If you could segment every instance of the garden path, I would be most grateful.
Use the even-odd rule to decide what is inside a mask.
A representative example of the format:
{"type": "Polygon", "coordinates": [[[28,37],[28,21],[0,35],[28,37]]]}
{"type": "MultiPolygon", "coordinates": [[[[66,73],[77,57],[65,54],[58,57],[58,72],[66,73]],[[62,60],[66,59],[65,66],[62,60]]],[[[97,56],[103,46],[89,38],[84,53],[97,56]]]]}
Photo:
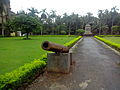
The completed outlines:
{"type": "Polygon", "coordinates": [[[120,90],[120,67],[118,64],[120,61],[120,56],[115,54],[114,52],[102,45],[95,40],[94,41],[93,37],[85,37],[83,41],[79,43],[79,44],[76,50],[76,53],[73,55],[75,63],[72,67],[70,73],[71,74],[63,74],[45,73],[37,78],[33,83],[26,88],[26,90],[120,90]]]}

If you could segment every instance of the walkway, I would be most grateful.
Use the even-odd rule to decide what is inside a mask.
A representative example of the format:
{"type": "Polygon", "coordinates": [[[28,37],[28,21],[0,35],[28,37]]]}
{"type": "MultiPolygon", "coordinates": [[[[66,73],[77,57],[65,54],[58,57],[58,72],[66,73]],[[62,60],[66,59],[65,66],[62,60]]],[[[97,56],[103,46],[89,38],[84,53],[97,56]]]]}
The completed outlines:
{"type": "Polygon", "coordinates": [[[74,56],[74,60],[76,61],[74,66],[73,66],[70,74],[64,74],[66,75],[60,74],[49,74],[45,73],[39,77],[30,85],[25,89],[28,90],[120,90],[120,66],[117,65],[117,62],[118,64],[120,60],[120,56],[114,54],[114,52],[103,46],[94,40],[93,37],[86,37],[79,45],[74,56]]]}

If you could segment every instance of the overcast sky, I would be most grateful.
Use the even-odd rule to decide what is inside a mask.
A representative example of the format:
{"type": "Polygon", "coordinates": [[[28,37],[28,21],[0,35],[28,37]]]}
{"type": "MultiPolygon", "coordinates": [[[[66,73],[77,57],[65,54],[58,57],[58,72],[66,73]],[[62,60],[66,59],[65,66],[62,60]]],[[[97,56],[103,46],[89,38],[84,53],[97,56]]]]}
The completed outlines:
{"type": "Polygon", "coordinates": [[[33,7],[39,10],[39,11],[45,8],[47,8],[48,13],[50,10],[54,10],[58,11],[56,13],[60,15],[61,15],[66,12],[69,14],[73,13],[71,12],[77,13],[81,15],[86,15],[87,12],[89,12],[93,13],[94,16],[97,16],[97,13],[99,9],[108,9],[110,10],[113,6],[117,6],[118,9],[120,9],[120,0],[10,0],[11,2],[11,7],[12,11],[16,12],[20,10],[21,10],[21,9],[26,11],[27,9],[28,8],[33,7]]]}

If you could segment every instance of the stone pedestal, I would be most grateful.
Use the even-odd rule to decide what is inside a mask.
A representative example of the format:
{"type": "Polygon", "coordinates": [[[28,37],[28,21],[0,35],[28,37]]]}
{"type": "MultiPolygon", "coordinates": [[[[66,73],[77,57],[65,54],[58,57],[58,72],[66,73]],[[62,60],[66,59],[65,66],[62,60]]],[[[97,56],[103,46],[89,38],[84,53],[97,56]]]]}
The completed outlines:
{"type": "Polygon", "coordinates": [[[68,53],[56,53],[58,54],[54,53],[48,53],[47,56],[48,60],[47,61],[47,71],[50,72],[54,72],[65,73],[69,73],[70,69],[70,54],[68,53]]]}

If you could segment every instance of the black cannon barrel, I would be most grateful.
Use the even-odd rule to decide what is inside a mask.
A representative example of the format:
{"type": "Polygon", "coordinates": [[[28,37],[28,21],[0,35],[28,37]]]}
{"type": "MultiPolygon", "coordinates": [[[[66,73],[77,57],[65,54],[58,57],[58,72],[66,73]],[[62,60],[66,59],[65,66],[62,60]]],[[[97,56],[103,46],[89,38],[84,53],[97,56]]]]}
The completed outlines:
{"type": "Polygon", "coordinates": [[[42,44],[42,46],[41,46],[44,50],[56,52],[57,54],[57,52],[62,53],[68,53],[69,52],[69,48],[62,45],[56,44],[48,41],[44,41],[42,44]]]}

